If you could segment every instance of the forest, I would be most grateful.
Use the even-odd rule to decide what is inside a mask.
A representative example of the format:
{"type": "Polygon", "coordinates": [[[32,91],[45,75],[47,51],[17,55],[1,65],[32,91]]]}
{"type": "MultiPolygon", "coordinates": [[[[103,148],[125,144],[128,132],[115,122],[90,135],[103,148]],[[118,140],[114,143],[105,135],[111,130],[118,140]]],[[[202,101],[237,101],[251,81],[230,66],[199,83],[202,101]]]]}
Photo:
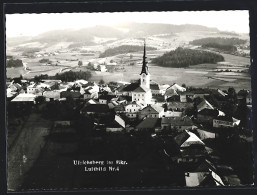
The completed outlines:
{"type": "Polygon", "coordinates": [[[153,63],[159,66],[167,67],[180,68],[187,67],[190,65],[195,65],[205,63],[216,63],[222,61],[224,61],[224,57],[222,55],[200,50],[186,49],[180,47],[176,49],[176,50],[168,52],[161,56],[153,59],[152,62],[153,63]]]}
{"type": "Polygon", "coordinates": [[[224,45],[236,45],[245,44],[246,42],[247,41],[242,39],[236,38],[232,38],[216,37],[206,37],[208,38],[197,39],[190,42],[190,44],[195,45],[213,44],[224,45]]]}
{"type": "MultiPolygon", "coordinates": [[[[124,54],[127,53],[143,51],[143,46],[129,45],[120,45],[122,46],[111,48],[106,50],[98,56],[101,58],[112,56],[120,54],[124,54]]],[[[146,47],[146,50],[156,50],[156,48],[152,47],[146,47]]]]}
{"type": "Polygon", "coordinates": [[[202,48],[212,48],[220,50],[226,52],[235,52],[237,51],[237,47],[233,45],[226,45],[214,43],[206,43],[208,44],[204,44],[203,43],[202,48]]]}
{"type": "Polygon", "coordinates": [[[18,59],[10,59],[8,60],[7,61],[6,66],[7,68],[14,67],[22,67],[23,65],[22,60],[18,59]]]}

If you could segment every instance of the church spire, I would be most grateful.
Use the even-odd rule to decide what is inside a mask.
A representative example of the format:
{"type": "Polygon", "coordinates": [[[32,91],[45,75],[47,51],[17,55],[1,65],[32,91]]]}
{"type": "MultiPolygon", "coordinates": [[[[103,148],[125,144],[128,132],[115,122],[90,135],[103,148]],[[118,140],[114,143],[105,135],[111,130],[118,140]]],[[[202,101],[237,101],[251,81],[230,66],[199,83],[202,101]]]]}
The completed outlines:
{"type": "Polygon", "coordinates": [[[146,60],[147,56],[146,58],[146,45],[144,40],[144,49],[143,60],[142,69],[140,75],[144,73],[147,75],[148,75],[148,68],[146,60]]]}

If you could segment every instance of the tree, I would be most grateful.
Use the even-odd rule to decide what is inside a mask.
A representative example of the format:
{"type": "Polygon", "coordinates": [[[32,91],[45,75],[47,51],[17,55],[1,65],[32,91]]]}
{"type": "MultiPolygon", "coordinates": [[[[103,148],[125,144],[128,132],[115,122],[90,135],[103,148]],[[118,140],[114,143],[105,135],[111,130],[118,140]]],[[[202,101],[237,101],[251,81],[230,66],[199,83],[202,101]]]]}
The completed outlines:
{"type": "Polygon", "coordinates": [[[37,96],[35,99],[36,104],[40,104],[44,102],[45,102],[45,97],[43,96],[37,96]]]}
{"type": "Polygon", "coordinates": [[[103,79],[102,78],[99,82],[100,85],[103,85],[105,83],[103,79]]]}
{"type": "Polygon", "coordinates": [[[82,61],[78,61],[78,65],[80,68],[83,64],[83,62],[82,61]]]}
{"type": "Polygon", "coordinates": [[[87,67],[89,68],[87,69],[93,70],[94,68],[94,66],[92,62],[89,62],[87,67]]]}
{"type": "Polygon", "coordinates": [[[101,70],[101,66],[99,64],[97,67],[97,70],[101,71],[99,70],[101,70]]]}

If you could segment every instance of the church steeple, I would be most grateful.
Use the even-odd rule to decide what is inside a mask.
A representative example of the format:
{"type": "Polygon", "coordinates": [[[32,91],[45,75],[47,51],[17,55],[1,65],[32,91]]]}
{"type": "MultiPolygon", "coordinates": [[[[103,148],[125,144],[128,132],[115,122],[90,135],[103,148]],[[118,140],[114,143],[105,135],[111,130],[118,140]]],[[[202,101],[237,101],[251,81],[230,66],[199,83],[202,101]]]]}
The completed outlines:
{"type": "Polygon", "coordinates": [[[148,75],[148,68],[146,60],[147,56],[146,58],[146,45],[144,40],[144,49],[143,60],[142,69],[140,75],[144,73],[144,74],[148,75]]]}

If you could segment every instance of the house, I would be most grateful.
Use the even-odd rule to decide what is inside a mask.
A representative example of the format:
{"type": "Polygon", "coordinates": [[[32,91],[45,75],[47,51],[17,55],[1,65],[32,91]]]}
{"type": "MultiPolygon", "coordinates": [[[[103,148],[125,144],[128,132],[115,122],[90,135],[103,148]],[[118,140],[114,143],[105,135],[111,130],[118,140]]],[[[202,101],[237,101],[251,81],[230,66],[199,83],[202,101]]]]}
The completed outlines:
{"type": "Polygon", "coordinates": [[[179,112],[185,112],[186,109],[192,109],[194,107],[193,103],[187,102],[170,102],[168,103],[167,104],[167,109],[168,111],[179,112]]]}
{"type": "Polygon", "coordinates": [[[206,156],[205,144],[201,141],[199,137],[198,137],[193,133],[189,131],[185,130],[179,134],[174,138],[174,141],[177,147],[178,147],[179,154],[172,159],[175,159],[178,164],[182,163],[193,164],[197,163],[204,159],[206,156]]]}
{"type": "Polygon", "coordinates": [[[196,95],[192,92],[188,91],[183,91],[185,92],[180,92],[178,93],[180,97],[180,102],[189,102],[193,100],[194,99],[194,95],[196,95]]]}
{"type": "Polygon", "coordinates": [[[117,98],[117,96],[115,95],[100,95],[99,98],[99,103],[102,104],[106,104],[110,103],[113,98],[117,98]]]}
{"type": "Polygon", "coordinates": [[[158,105],[147,105],[146,107],[142,109],[139,113],[139,119],[143,119],[144,117],[149,118],[160,118],[164,116],[164,108],[162,106],[158,105]]]}
{"type": "Polygon", "coordinates": [[[10,91],[13,92],[17,92],[21,90],[22,88],[22,86],[18,83],[13,83],[13,82],[7,87],[12,90],[10,91]]]}
{"type": "Polygon", "coordinates": [[[198,122],[202,123],[206,123],[211,124],[213,123],[213,119],[217,117],[219,115],[219,111],[215,109],[209,109],[205,108],[203,109],[199,112],[197,114],[197,118],[198,122]]]}
{"type": "Polygon", "coordinates": [[[107,125],[106,130],[106,132],[120,132],[124,130],[125,130],[126,125],[124,120],[121,118],[122,117],[116,114],[112,123],[107,125]]]}
{"type": "Polygon", "coordinates": [[[44,90],[43,95],[46,99],[46,101],[59,100],[61,98],[60,95],[60,91],[45,91],[44,90]]]}
{"type": "Polygon", "coordinates": [[[216,173],[216,169],[208,160],[204,160],[195,166],[187,168],[185,174],[186,187],[207,186],[224,186],[224,184],[220,176],[216,173]]]}
{"type": "Polygon", "coordinates": [[[187,129],[192,129],[192,127],[194,124],[191,118],[187,117],[181,117],[183,118],[177,117],[164,117],[166,118],[162,118],[162,120],[161,125],[163,130],[166,130],[177,129],[181,131],[187,129]]]}
{"type": "Polygon", "coordinates": [[[113,108],[115,113],[121,114],[119,113],[125,113],[125,106],[123,104],[119,104],[117,105],[113,108]]]}
{"type": "Polygon", "coordinates": [[[156,83],[151,83],[150,86],[151,91],[153,96],[160,95],[160,88],[158,84],[156,83]]]}
{"type": "Polygon", "coordinates": [[[80,99],[82,96],[80,92],[76,91],[61,91],[60,93],[60,97],[63,98],[71,97],[73,99],[80,99]]]}
{"type": "Polygon", "coordinates": [[[134,101],[135,102],[132,102],[128,104],[125,106],[126,116],[129,118],[136,118],[138,117],[138,113],[143,107],[143,105],[139,104],[134,101]]]}
{"type": "Polygon", "coordinates": [[[144,104],[149,104],[151,101],[152,96],[151,92],[152,91],[146,88],[144,88],[140,86],[139,87],[132,91],[132,101],[134,101],[144,104]]]}
{"type": "MultiPolygon", "coordinates": [[[[180,102],[180,95],[174,95],[172,96],[167,98],[166,101],[167,102],[180,102]]],[[[185,100],[185,102],[186,102],[186,101],[185,100]]]]}
{"type": "Polygon", "coordinates": [[[240,120],[237,119],[232,117],[224,116],[219,116],[214,119],[213,120],[213,127],[217,128],[224,127],[234,127],[239,125],[240,124],[240,120]]]}
{"type": "Polygon", "coordinates": [[[187,130],[185,130],[182,132],[174,138],[175,142],[180,148],[184,148],[191,147],[193,145],[198,145],[202,146],[206,145],[201,141],[202,140],[193,133],[187,130]]]}
{"type": "Polygon", "coordinates": [[[215,139],[216,137],[216,133],[209,130],[203,129],[196,129],[197,133],[198,133],[199,137],[201,140],[210,139],[215,139]]]}
{"type": "Polygon", "coordinates": [[[152,133],[157,132],[161,130],[161,118],[145,118],[144,120],[137,125],[135,129],[137,130],[135,131],[147,132],[152,133]]]}
{"type": "Polygon", "coordinates": [[[197,105],[197,111],[199,112],[204,109],[212,109],[213,111],[214,107],[205,99],[203,99],[201,103],[197,105]]]}
{"type": "Polygon", "coordinates": [[[178,92],[185,92],[186,90],[186,88],[182,87],[175,83],[169,87],[171,88],[178,92]]]}
{"type": "Polygon", "coordinates": [[[169,102],[165,105],[167,105],[167,108],[164,114],[165,114],[165,117],[180,117],[184,116],[185,110],[188,107],[194,106],[193,105],[192,103],[188,103],[174,102],[169,102]]]}
{"type": "Polygon", "coordinates": [[[171,97],[176,96],[178,95],[177,91],[174,89],[170,87],[168,88],[167,88],[164,94],[164,96],[166,100],[171,97]]]}
{"type": "Polygon", "coordinates": [[[84,91],[83,97],[85,100],[92,99],[97,99],[98,97],[98,93],[97,92],[93,92],[91,89],[93,88],[91,86],[89,89],[85,90],[84,91]]]}
{"type": "Polygon", "coordinates": [[[43,91],[41,88],[37,87],[39,85],[36,83],[34,83],[30,85],[27,87],[27,93],[31,94],[35,94],[40,92],[43,91]]]}
{"type": "Polygon", "coordinates": [[[130,96],[125,96],[121,95],[120,97],[119,95],[116,101],[120,104],[128,104],[128,103],[132,102],[132,97],[130,96]]]}

